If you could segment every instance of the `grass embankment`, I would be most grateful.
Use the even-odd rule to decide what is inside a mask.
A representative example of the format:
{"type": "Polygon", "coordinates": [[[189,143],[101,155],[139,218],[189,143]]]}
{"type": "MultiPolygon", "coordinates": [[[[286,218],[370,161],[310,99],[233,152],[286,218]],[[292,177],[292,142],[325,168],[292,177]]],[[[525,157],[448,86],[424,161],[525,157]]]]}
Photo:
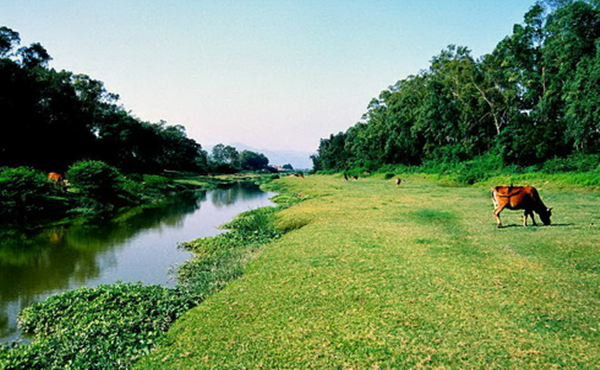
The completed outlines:
{"type": "Polygon", "coordinates": [[[595,368],[600,364],[600,193],[554,190],[537,185],[545,202],[555,209],[554,227],[521,227],[521,212],[503,212],[505,229],[497,229],[491,215],[489,189],[441,186],[410,178],[399,188],[379,177],[346,182],[337,177],[314,176],[279,180],[289,190],[303,193],[313,198],[279,213],[279,226],[293,230],[268,247],[250,265],[245,275],[183,316],[169,332],[167,344],[137,364],[137,369],[221,369],[288,368],[311,369],[508,368],[522,369],[595,368]]]}

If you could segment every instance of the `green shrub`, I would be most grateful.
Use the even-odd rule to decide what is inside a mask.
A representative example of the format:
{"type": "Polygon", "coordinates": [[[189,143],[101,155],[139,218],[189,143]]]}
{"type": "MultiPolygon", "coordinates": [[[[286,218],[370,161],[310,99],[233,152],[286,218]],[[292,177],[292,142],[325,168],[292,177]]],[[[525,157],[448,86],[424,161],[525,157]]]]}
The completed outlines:
{"type": "Polygon", "coordinates": [[[76,188],[79,192],[91,198],[105,199],[111,197],[119,188],[120,183],[122,179],[119,171],[115,168],[101,161],[80,161],[71,166],[67,173],[67,177],[71,185],[76,188]]]}
{"type": "Polygon", "coordinates": [[[67,178],[72,186],[81,196],[80,200],[83,206],[101,210],[104,209],[111,209],[117,206],[136,203],[139,199],[139,193],[137,193],[141,188],[126,180],[117,169],[101,161],[80,161],[71,166],[67,173],[67,178]]]}
{"type": "Polygon", "coordinates": [[[176,290],[158,286],[143,286],[139,284],[117,284],[101,286],[94,288],[81,288],[51,297],[24,310],[19,318],[20,325],[27,332],[35,336],[31,344],[20,346],[10,349],[6,347],[0,350],[0,368],[7,369],[127,369],[139,357],[149,352],[149,350],[173,322],[193,305],[192,301],[176,290]]]}
{"type": "Polygon", "coordinates": [[[277,209],[272,207],[266,207],[244,212],[236,217],[230,222],[221,227],[232,230],[232,232],[247,240],[257,241],[261,242],[270,239],[275,238],[280,236],[280,232],[274,227],[273,218],[277,209]]]}
{"type": "Polygon", "coordinates": [[[152,188],[162,190],[166,190],[170,188],[173,184],[172,180],[166,177],[154,175],[144,175],[143,177],[143,181],[146,186],[152,188]]]}
{"type": "Polygon", "coordinates": [[[0,205],[0,222],[23,222],[27,223],[39,220],[44,217],[54,213],[62,211],[64,208],[65,199],[61,199],[59,192],[51,183],[46,180],[46,175],[39,171],[25,167],[20,167],[16,168],[5,168],[0,170],[0,205]]]}
{"type": "Polygon", "coordinates": [[[450,170],[450,173],[456,173],[456,180],[461,183],[466,184],[473,184],[481,181],[501,172],[503,167],[502,159],[498,156],[488,155],[484,155],[475,158],[472,160],[461,162],[454,165],[454,169],[450,170]]]}
{"type": "Polygon", "coordinates": [[[600,155],[596,154],[597,155],[574,155],[564,158],[560,158],[556,157],[545,162],[542,167],[542,171],[547,173],[568,172],[596,172],[600,171],[600,155]]]}

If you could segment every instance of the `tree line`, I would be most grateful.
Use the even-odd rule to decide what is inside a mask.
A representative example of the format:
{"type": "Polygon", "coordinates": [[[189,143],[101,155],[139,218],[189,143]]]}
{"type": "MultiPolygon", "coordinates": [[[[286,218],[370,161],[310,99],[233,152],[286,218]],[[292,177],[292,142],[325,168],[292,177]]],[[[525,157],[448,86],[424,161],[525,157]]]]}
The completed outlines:
{"type": "Polygon", "coordinates": [[[164,121],[153,123],[138,119],[119,104],[119,96],[108,91],[102,82],[83,74],[77,74],[67,71],[58,71],[48,66],[52,58],[44,47],[38,43],[22,47],[19,33],[7,27],[0,27],[0,167],[28,166],[48,171],[64,171],[72,164],[81,160],[100,160],[127,172],[154,173],[164,169],[203,172],[213,172],[223,168],[227,172],[267,167],[268,161],[262,154],[251,152],[236,153],[237,157],[233,161],[225,162],[219,157],[210,156],[195,140],[187,137],[184,126],[178,125],[169,125],[164,121]]]}
{"type": "Polygon", "coordinates": [[[514,26],[512,34],[500,41],[491,53],[475,59],[467,47],[451,45],[433,58],[428,69],[395,83],[370,102],[362,120],[347,130],[321,140],[317,154],[312,157],[315,170],[343,171],[355,168],[377,169],[385,165],[421,165],[427,162],[446,163],[462,162],[485,156],[498,156],[505,165],[531,166],[558,157],[596,155],[600,153],[600,1],[558,1],[536,2],[524,16],[524,22],[514,26]]]}
{"type": "Polygon", "coordinates": [[[220,143],[214,146],[208,158],[210,168],[212,168],[213,172],[222,173],[233,173],[243,171],[255,171],[264,170],[275,171],[269,165],[269,159],[263,154],[248,150],[244,150],[240,152],[233,146],[220,143]]]}

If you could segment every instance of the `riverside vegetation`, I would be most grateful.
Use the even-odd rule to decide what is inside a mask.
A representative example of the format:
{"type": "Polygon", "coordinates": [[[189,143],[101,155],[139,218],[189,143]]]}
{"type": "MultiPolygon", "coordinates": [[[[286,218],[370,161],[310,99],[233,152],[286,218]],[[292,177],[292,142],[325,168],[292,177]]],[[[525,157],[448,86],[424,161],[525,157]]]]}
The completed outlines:
{"type": "Polygon", "coordinates": [[[227,226],[232,232],[184,244],[197,255],[178,270],[180,285],[174,289],[127,284],[78,290],[60,295],[24,311],[20,322],[35,335],[31,345],[0,348],[0,367],[11,369],[119,369],[246,368],[524,368],[589,368],[600,361],[598,295],[600,284],[600,239],[599,194],[577,185],[551,181],[544,175],[530,176],[529,183],[538,187],[545,202],[555,208],[554,226],[523,228],[516,212],[505,215],[508,227],[498,231],[491,217],[492,207],[488,189],[483,182],[467,187],[449,183],[446,177],[433,181],[431,175],[402,174],[403,184],[397,188],[386,173],[346,182],[340,176],[285,177],[268,186],[283,193],[276,198],[283,206],[244,213],[227,226]],[[179,317],[166,336],[162,334],[179,317]]]}
{"type": "Polygon", "coordinates": [[[0,222],[9,232],[11,227],[31,228],[53,222],[73,222],[75,218],[80,219],[113,214],[127,207],[143,205],[151,205],[174,193],[206,186],[219,181],[214,179],[208,181],[189,183],[185,181],[164,176],[133,174],[125,177],[118,169],[100,161],[80,161],[71,166],[66,175],[70,184],[68,188],[62,184],[54,184],[48,181],[44,172],[28,167],[0,168],[0,222]]]}
{"type": "MultiPolygon", "coordinates": [[[[136,284],[120,284],[78,289],[51,297],[24,310],[19,318],[20,326],[32,336],[31,343],[24,345],[0,346],[0,369],[128,369],[135,360],[146,353],[161,340],[162,335],[179,316],[242,274],[247,263],[268,242],[280,236],[282,231],[273,225],[272,220],[276,208],[263,208],[242,214],[223,226],[231,231],[215,237],[192,241],[181,246],[195,252],[195,257],[181,265],[176,272],[179,284],[174,288],[136,284]]],[[[279,197],[280,207],[285,207],[295,197],[279,197]]]]}
{"type": "MultiPolygon", "coordinates": [[[[502,39],[491,52],[476,59],[467,47],[452,45],[432,58],[430,65],[417,74],[394,83],[369,103],[362,120],[347,130],[321,140],[317,153],[313,158],[315,169],[336,172],[345,171],[372,172],[386,166],[461,167],[466,161],[478,163],[493,161],[503,167],[543,169],[549,161],[556,165],[563,160],[574,167],[591,162],[598,166],[600,149],[600,2],[591,0],[555,1],[543,0],[535,3],[525,15],[523,22],[514,26],[511,34],[502,39]]],[[[475,182],[477,178],[470,178],[465,170],[466,179],[475,182]]]]}
{"type": "Polygon", "coordinates": [[[311,198],[277,214],[275,225],[292,231],[268,246],[249,266],[244,276],[193,309],[177,321],[157,350],[139,361],[134,369],[229,369],[246,368],[287,369],[331,369],[468,368],[507,369],[595,368],[600,361],[600,295],[600,215],[600,193],[578,186],[554,182],[543,175],[530,176],[528,183],[537,187],[545,203],[554,207],[553,227],[522,227],[520,211],[506,214],[506,228],[498,230],[491,216],[492,209],[489,188],[483,184],[466,187],[432,181],[430,176],[402,174],[403,182],[399,188],[382,174],[345,182],[340,175],[277,179],[278,186],[311,198]]]}

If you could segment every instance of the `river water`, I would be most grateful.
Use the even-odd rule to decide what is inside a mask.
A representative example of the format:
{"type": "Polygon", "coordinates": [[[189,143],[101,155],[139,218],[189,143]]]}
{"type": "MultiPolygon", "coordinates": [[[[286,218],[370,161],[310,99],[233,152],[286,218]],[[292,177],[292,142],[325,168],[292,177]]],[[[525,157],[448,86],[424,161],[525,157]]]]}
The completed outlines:
{"type": "Polygon", "coordinates": [[[252,209],[273,205],[269,198],[275,194],[261,191],[255,184],[241,183],[228,188],[196,192],[174,197],[163,206],[151,209],[141,210],[136,214],[83,226],[77,225],[47,228],[32,235],[17,233],[13,236],[0,238],[0,342],[8,342],[21,336],[15,320],[22,308],[41,301],[50,295],[83,286],[91,287],[118,282],[138,282],[171,286],[175,284],[172,268],[190,258],[190,253],[176,246],[181,243],[200,237],[213,236],[224,231],[217,228],[232,219],[235,215],[252,209]]]}

